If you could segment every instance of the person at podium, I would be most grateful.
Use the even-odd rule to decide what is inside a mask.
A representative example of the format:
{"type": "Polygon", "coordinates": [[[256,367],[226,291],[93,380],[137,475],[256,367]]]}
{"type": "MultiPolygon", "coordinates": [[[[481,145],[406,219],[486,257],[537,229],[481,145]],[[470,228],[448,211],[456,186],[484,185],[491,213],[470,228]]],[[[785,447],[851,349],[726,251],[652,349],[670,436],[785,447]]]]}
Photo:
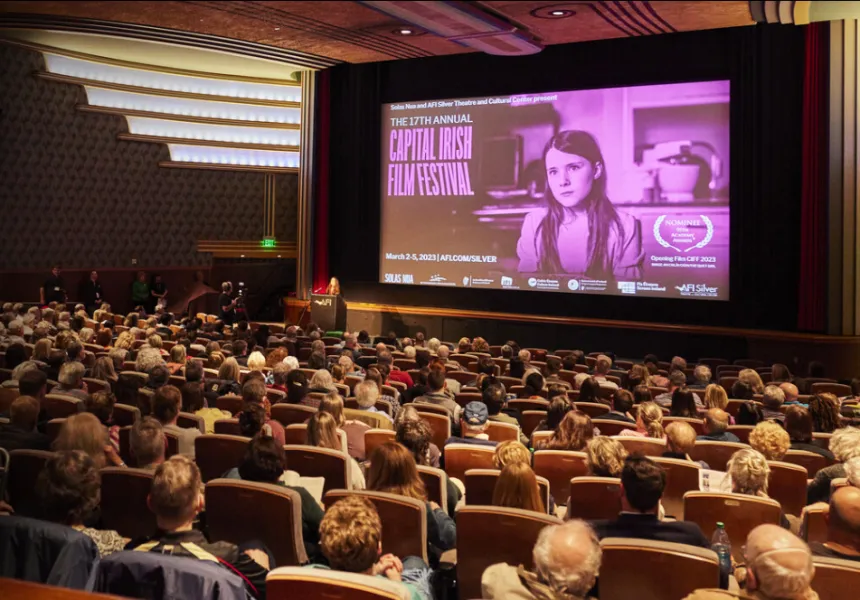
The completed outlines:
{"type": "Polygon", "coordinates": [[[332,277],[327,287],[326,286],[325,294],[330,295],[341,295],[341,289],[339,281],[336,277],[332,277]]]}

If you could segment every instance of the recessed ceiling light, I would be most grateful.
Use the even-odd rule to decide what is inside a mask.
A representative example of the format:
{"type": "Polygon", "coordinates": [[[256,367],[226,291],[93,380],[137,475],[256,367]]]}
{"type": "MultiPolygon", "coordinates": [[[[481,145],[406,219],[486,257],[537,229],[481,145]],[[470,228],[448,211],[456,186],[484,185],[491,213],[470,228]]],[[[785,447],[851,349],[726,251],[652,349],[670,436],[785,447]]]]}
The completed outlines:
{"type": "Polygon", "coordinates": [[[414,34],[414,30],[407,28],[403,28],[398,30],[398,34],[406,36],[414,34]]]}
{"type": "Polygon", "coordinates": [[[276,31],[280,31],[281,28],[279,27],[275,27],[274,30],[276,31]]]}
{"type": "Polygon", "coordinates": [[[530,11],[531,15],[537,18],[546,19],[562,19],[576,15],[576,11],[566,7],[571,5],[571,3],[567,3],[565,4],[557,4],[538,8],[530,11]]]}
{"type": "Polygon", "coordinates": [[[550,15],[553,16],[559,17],[564,16],[568,13],[567,12],[563,10],[554,10],[550,12],[550,15]]]}

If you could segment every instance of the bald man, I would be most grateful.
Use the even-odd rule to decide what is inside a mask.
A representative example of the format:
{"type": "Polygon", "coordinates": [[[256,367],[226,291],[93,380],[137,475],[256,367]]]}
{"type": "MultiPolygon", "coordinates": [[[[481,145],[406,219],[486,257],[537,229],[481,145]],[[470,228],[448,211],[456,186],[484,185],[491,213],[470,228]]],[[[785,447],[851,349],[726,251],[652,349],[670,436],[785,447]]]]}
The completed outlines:
{"type": "Polygon", "coordinates": [[[827,543],[812,542],[809,546],[814,555],[844,559],[860,562],[860,488],[846,486],[835,490],[831,496],[829,507],[829,511],[825,516],[828,526],[827,543]]]}
{"type": "MultiPolygon", "coordinates": [[[[783,391],[785,398],[784,405],[802,404],[798,401],[799,391],[797,386],[791,383],[785,382],[779,385],[779,388],[783,391]]],[[[805,403],[801,405],[806,406],[805,403]]]]}
{"type": "Polygon", "coordinates": [[[768,524],[759,526],[751,531],[747,539],[745,554],[746,575],[745,584],[745,594],[739,595],[722,590],[699,590],[688,596],[685,600],[715,600],[725,598],[753,598],[757,600],[818,600],[819,596],[809,587],[815,572],[809,547],[799,537],[776,525],[768,524]]]}
{"type": "Polygon", "coordinates": [[[707,411],[704,421],[704,426],[705,434],[698,436],[697,440],[709,441],[732,442],[738,443],[740,441],[738,437],[732,433],[727,431],[729,424],[729,416],[727,412],[718,408],[712,408],[707,411]]]}
{"type": "Polygon", "coordinates": [[[561,525],[547,526],[541,532],[533,550],[534,572],[503,563],[492,565],[485,570],[482,577],[482,598],[490,600],[533,600],[537,598],[547,598],[547,588],[563,592],[563,597],[570,600],[584,600],[595,583],[600,567],[602,556],[600,545],[593,530],[585,521],[574,519],[561,525]]]}

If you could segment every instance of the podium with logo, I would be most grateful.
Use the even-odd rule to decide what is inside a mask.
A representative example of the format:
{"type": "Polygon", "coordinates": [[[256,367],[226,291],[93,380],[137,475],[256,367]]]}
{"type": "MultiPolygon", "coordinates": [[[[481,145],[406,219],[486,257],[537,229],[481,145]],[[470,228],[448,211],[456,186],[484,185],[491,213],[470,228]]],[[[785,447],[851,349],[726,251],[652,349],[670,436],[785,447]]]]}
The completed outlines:
{"type": "Polygon", "coordinates": [[[311,317],[316,324],[324,331],[345,331],[347,310],[346,304],[341,295],[317,294],[311,294],[310,309],[311,317]]]}

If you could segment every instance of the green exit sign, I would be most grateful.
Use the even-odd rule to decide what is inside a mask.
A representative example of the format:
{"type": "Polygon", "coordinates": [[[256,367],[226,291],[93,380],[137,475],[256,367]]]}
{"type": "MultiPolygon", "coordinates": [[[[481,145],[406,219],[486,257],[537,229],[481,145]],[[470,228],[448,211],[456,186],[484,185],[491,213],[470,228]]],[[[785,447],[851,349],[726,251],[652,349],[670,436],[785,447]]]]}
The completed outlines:
{"type": "Polygon", "coordinates": [[[261,247],[266,248],[274,248],[277,241],[273,238],[264,238],[260,243],[261,247]]]}

